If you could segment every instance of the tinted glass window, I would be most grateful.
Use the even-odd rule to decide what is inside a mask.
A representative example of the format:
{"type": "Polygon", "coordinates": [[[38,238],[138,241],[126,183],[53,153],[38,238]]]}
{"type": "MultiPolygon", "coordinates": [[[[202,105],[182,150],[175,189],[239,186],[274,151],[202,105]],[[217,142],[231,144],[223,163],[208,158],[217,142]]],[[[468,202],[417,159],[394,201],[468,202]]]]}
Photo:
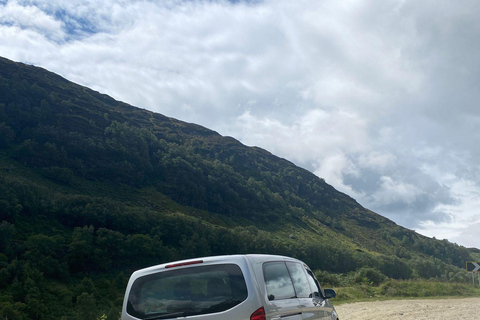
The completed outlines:
{"type": "Polygon", "coordinates": [[[307,279],[310,285],[312,291],[311,293],[311,297],[321,297],[320,292],[320,288],[318,284],[318,283],[314,277],[312,272],[309,270],[307,270],[307,279]]]}
{"type": "Polygon", "coordinates": [[[305,269],[301,264],[292,262],[286,262],[287,266],[294,284],[295,291],[298,298],[308,298],[311,294],[311,290],[307,278],[306,274],[305,269]]]}
{"type": "Polygon", "coordinates": [[[264,276],[266,284],[267,292],[269,300],[273,300],[295,298],[295,293],[293,285],[291,280],[290,275],[284,262],[268,262],[263,265],[264,276]]]}
{"type": "Polygon", "coordinates": [[[162,272],[139,278],[135,281],[129,294],[127,312],[131,315],[141,319],[163,316],[168,317],[169,313],[172,318],[177,317],[214,313],[227,310],[237,305],[246,299],[248,294],[244,277],[240,268],[236,265],[228,264],[224,265],[202,266],[162,272]]]}

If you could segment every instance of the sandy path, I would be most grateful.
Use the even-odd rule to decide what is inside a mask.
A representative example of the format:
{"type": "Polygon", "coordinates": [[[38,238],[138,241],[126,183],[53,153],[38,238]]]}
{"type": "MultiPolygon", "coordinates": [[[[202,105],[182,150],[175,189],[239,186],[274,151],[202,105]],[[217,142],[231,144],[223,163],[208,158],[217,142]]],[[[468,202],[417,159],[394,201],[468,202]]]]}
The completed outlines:
{"type": "Polygon", "coordinates": [[[414,299],[406,300],[396,300],[354,303],[335,306],[340,320],[404,320],[410,319],[421,320],[445,320],[449,319],[480,320],[480,298],[466,298],[464,299],[419,300],[414,299]]]}

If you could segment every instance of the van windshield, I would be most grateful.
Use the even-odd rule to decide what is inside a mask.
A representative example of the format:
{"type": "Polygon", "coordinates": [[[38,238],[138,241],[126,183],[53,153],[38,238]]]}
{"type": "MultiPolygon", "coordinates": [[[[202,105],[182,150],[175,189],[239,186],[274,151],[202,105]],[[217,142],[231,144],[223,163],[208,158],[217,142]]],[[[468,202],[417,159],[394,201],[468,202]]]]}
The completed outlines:
{"type": "Polygon", "coordinates": [[[142,319],[164,319],[221,312],[229,309],[239,304],[246,299],[248,294],[244,277],[239,266],[232,264],[224,264],[220,265],[198,266],[160,272],[138,278],[133,284],[128,298],[127,311],[130,315],[142,319]]]}

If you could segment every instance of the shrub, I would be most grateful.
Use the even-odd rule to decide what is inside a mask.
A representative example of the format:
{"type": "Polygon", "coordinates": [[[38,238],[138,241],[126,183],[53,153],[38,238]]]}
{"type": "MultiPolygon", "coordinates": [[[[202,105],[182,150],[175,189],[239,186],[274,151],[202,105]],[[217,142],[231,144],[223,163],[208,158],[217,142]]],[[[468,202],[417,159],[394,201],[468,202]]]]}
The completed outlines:
{"type": "Polygon", "coordinates": [[[66,184],[68,184],[67,185],[71,183],[74,177],[72,170],[65,168],[53,166],[53,167],[42,168],[42,172],[43,176],[59,183],[66,184]]]}
{"type": "Polygon", "coordinates": [[[362,267],[362,268],[358,270],[356,274],[354,279],[356,283],[363,283],[370,284],[374,286],[378,286],[384,282],[387,278],[386,276],[379,271],[373,268],[366,267],[362,267]]]}

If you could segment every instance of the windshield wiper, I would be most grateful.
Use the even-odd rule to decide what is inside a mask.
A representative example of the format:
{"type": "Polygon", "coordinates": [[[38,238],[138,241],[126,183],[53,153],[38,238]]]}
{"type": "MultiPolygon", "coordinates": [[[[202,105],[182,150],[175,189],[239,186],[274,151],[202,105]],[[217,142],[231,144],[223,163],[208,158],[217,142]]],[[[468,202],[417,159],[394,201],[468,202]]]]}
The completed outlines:
{"type": "Polygon", "coordinates": [[[184,316],[185,314],[185,312],[175,312],[171,313],[163,314],[160,315],[144,318],[144,320],[155,320],[162,319],[175,318],[180,316],[184,316]]]}

